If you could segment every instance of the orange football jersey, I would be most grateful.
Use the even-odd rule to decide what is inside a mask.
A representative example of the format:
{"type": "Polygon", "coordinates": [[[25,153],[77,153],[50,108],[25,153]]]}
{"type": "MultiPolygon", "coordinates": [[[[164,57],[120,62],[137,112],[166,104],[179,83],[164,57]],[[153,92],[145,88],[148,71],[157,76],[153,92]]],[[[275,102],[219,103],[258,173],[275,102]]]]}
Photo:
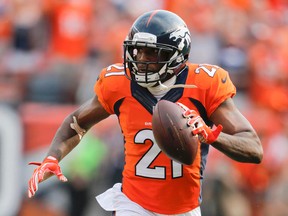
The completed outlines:
{"type": "MultiPolygon", "coordinates": [[[[139,204],[143,207],[154,212],[164,214],[177,214],[187,212],[199,206],[201,202],[201,186],[208,153],[209,145],[202,143],[199,147],[196,158],[192,165],[183,165],[169,159],[159,148],[155,142],[152,131],[152,118],[153,110],[158,100],[146,89],[130,81],[126,78],[122,64],[116,64],[103,69],[96,84],[94,89],[100,102],[109,114],[117,114],[124,138],[125,158],[122,187],[123,193],[133,201],[139,204]]],[[[171,89],[166,95],[160,98],[174,102],[178,101],[186,105],[191,109],[197,110],[209,126],[211,124],[209,117],[218,106],[227,98],[232,97],[236,94],[236,90],[229,77],[228,72],[214,65],[208,65],[188,64],[188,66],[182,73],[178,75],[176,84],[192,84],[197,86],[197,88],[179,88],[171,89]]]]}

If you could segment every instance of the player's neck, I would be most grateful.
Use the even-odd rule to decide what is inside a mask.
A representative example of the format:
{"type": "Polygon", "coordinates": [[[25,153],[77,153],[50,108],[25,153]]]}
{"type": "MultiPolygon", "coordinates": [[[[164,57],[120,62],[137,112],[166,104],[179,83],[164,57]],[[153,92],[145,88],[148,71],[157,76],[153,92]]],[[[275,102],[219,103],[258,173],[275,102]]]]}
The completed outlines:
{"type": "Polygon", "coordinates": [[[158,85],[154,87],[149,87],[147,88],[153,96],[159,100],[160,99],[170,90],[169,87],[173,86],[176,82],[176,76],[171,77],[169,80],[168,80],[163,83],[161,83],[168,87],[169,88],[164,88],[160,85],[158,85]]]}

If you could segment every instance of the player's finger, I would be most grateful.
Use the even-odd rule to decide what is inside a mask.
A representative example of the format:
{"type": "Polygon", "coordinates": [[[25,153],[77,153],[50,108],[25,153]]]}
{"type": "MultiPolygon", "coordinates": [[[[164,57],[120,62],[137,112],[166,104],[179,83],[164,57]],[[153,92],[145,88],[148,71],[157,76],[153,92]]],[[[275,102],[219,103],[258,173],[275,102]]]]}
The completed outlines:
{"type": "Polygon", "coordinates": [[[67,182],[68,180],[62,173],[60,174],[57,175],[57,176],[59,180],[63,182],[67,182]]]}
{"type": "Polygon", "coordinates": [[[34,196],[35,195],[35,191],[32,189],[33,188],[29,186],[28,191],[28,197],[30,198],[34,196]]]}
{"type": "Polygon", "coordinates": [[[201,118],[200,116],[196,116],[192,118],[187,121],[188,126],[192,126],[194,128],[192,129],[199,127],[200,126],[199,122],[200,124],[201,118]]]}
{"type": "Polygon", "coordinates": [[[34,196],[35,193],[37,189],[37,186],[35,186],[35,179],[34,174],[30,180],[29,179],[28,192],[28,196],[30,199],[33,195],[34,196]]]}
{"type": "Polygon", "coordinates": [[[43,181],[44,177],[44,175],[46,172],[46,170],[39,170],[39,172],[37,176],[38,177],[37,182],[39,182],[43,181]]]}
{"type": "Polygon", "coordinates": [[[179,102],[176,102],[176,104],[180,106],[182,109],[186,111],[187,110],[189,110],[189,108],[183,104],[179,102]]]}
{"type": "Polygon", "coordinates": [[[35,194],[38,188],[37,185],[35,188],[34,180],[31,179],[29,182],[28,195],[29,198],[33,197],[35,194]]]}
{"type": "Polygon", "coordinates": [[[192,130],[193,135],[197,135],[198,134],[199,135],[203,132],[203,128],[196,128],[192,130]]]}
{"type": "Polygon", "coordinates": [[[189,110],[191,109],[184,111],[182,115],[183,115],[184,118],[194,117],[198,115],[198,113],[194,110],[189,110]]]}
{"type": "Polygon", "coordinates": [[[218,136],[221,131],[223,130],[223,126],[220,124],[216,127],[214,124],[212,130],[214,133],[214,134],[218,136]]]}
{"type": "Polygon", "coordinates": [[[33,195],[30,190],[29,188],[28,191],[28,196],[29,198],[33,197],[33,195]]]}
{"type": "Polygon", "coordinates": [[[199,141],[202,142],[206,142],[206,140],[200,133],[198,136],[199,141]]]}
{"type": "Polygon", "coordinates": [[[31,180],[29,180],[28,187],[28,197],[30,198],[34,195],[32,189],[31,184],[31,180]]]}
{"type": "Polygon", "coordinates": [[[207,136],[204,125],[203,124],[203,123],[200,118],[198,120],[197,118],[192,126],[193,127],[192,132],[194,135],[199,134],[203,134],[201,135],[205,137],[206,134],[207,136]]]}
{"type": "Polygon", "coordinates": [[[38,181],[39,177],[38,176],[39,172],[37,170],[31,179],[31,187],[34,193],[38,190],[38,181]]]}
{"type": "Polygon", "coordinates": [[[60,181],[64,182],[69,181],[67,179],[63,174],[60,167],[58,167],[60,166],[56,167],[55,171],[54,169],[53,172],[57,177],[60,181]]]}

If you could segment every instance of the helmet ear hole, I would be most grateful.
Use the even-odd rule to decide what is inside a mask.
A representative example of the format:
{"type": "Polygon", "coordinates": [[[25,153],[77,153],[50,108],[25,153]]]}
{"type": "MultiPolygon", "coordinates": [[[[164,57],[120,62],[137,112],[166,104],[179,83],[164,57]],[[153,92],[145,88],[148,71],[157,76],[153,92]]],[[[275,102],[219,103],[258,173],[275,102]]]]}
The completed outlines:
{"type": "Polygon", "coordinates": [[[174,69],[174,74],[177,76],[179,72],[183,70],[183,69],[186,65],[185,62],[187,61],[183,62],[182,64],[178,65],[179,66],[174,69]]]}
{"type": "Polygon", "coordinates": [[[189,57],[189,54],[185,54],[187,55],[184,55],[184,59],[187,61],[189,57]]]}

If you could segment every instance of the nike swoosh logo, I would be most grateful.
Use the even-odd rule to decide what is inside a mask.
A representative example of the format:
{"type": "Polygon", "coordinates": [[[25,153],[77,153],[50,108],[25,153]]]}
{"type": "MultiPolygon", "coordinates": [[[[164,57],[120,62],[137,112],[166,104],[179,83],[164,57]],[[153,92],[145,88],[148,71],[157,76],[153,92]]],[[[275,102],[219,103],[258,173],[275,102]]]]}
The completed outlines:
{"type": "Polygon", "coordinates": [[[227,75],[225,78],[221,78],[221,81],[223,84],[226,83],[227,79],[227,75]]]}

